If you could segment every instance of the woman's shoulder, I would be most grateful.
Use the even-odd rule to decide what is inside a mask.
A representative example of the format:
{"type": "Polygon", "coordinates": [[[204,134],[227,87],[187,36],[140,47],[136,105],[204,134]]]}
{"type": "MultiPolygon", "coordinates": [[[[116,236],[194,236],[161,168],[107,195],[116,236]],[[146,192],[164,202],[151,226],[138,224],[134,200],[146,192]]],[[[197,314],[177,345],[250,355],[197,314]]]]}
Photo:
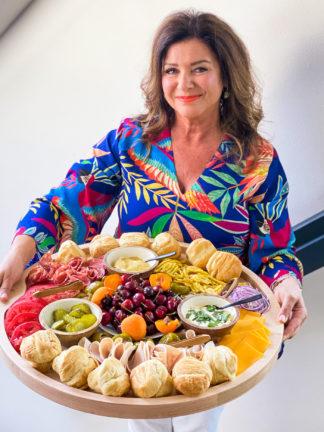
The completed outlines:
{"type": "Polygon", "coordinates": [[[139,122],[136,118],[130,118],[128,117],[123,120],[118,127],[116,136],[118,140],[124,139],[129,137],[138,139],[141,135],[143,130],[139,122]]]}

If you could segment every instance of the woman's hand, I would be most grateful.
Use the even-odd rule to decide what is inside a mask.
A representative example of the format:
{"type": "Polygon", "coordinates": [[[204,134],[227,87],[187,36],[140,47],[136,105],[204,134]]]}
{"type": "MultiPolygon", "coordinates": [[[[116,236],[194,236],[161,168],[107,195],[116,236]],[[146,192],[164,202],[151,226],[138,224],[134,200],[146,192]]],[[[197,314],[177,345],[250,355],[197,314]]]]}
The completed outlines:
{"type": "Polygon", "coordinates": [[[12,288],[16,282],[20,280],[27,264],[33,257],[36,251],[36,244],[34,239],[29,236],[22,235],[17,237],[16,237],[7,255],[2,262],[0,266],[0,301],[4,302],[8,300],[12,288]]]}
{"type": "Polygon", "coordinates": [[[298,330],[305,320],[307,316],[307,312],[302,295],[302,292],[297,281],[294,277],[290,277],[283,280],[274,287],[274,294],[278,301],[281,307],[278,318],[279,321],[285,324],[283,339],[284,340],[294,337],[298,330]]]}

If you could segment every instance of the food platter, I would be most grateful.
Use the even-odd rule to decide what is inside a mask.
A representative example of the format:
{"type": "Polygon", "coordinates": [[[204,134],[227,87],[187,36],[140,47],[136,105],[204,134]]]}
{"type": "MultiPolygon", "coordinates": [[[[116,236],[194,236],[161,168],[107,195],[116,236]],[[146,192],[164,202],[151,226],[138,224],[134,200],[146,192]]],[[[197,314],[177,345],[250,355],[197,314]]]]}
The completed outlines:
{"type": "MultiPolygon", "coordinates": [[[[6,364],[19,380],[36,392],[53,401],[68,407],[78,410],[98,415],[121,418],[163,418],[191,414],[210,409],[228,402],[240,396],[253,387],[267,375],[275,364],[282,340],[283,330],[283,325],[278,322],[279,305],[273,294],[266,284],[255,274],[244,266],[241,280],[249,283],[267,296],[270,302],[270,309],[262,315],[266,318],[266,326],[271,332],[270,338],[271,344],[265,352],[264,356],[232,381],[228,381],[209,388],[206,392],[196,397],[190,397],[182,395],[175,395],[157,398],[113,397],[106,396],[87,390],[82,390],[70,387],[60,382],[57,375],[52,371],[45,374],[31,367],[15,350],[10,343],[4,329],[4,315],[7,308],[19,297],[24,293],[26,288],[25,281],[28,271],[25,272],[21,280],[15,285],[12,297],[6,304],[0,303],[0,352],[6,364]]],[[[182,244],[183,258],[187,245],[182,244]]],[[[87,249],[86,245],[82,248],[87,249]]]]}

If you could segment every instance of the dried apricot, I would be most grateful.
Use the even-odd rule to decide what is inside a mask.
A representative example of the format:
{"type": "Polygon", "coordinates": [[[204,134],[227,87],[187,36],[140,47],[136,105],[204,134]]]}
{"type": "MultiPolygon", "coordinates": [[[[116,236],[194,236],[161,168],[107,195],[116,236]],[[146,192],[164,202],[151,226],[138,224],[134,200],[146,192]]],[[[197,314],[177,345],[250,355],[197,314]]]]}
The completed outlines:
{"type": "Polygon", "coordinates": [[[125,318],[121,323],[121,327],[122,333],[125,333],[129,335],[132,339],[136,341],[140,341],[142,339],[146,336],[146,332],[147,326],[145,321],[144,318],[137,314],[132,314],[125,318]]]}

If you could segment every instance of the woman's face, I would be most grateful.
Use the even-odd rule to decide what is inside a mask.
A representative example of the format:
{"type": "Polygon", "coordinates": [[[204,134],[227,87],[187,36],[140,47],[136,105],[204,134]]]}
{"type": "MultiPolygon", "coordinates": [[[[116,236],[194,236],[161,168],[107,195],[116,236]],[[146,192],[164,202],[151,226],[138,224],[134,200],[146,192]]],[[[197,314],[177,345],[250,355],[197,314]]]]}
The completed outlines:
{"type": "Polygon", "coordinates": [[[220,68],[218,63],[209,47],[196,38],[175,43],[169,47],[167,52],[162,71],[162,86],[165,99],[174,110],[177,117],[182,117],[192,120],[218,119],[219,115],[219,104],[223,86],[220,68]]]}

